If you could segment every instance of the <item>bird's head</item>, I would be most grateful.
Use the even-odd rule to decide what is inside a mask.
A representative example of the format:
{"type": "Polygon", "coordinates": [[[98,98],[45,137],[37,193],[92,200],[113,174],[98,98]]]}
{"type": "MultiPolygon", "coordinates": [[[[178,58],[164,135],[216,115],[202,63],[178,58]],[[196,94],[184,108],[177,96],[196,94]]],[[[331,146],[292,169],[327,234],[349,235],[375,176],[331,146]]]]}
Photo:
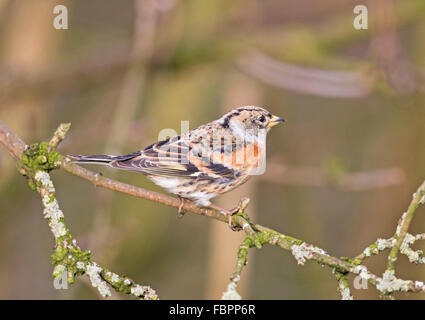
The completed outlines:
{"type": "Polygon", "coordinates": [[[277,116],[272,115],[270,112],[263,108],[254,106],[244,106],[232,110],[219,119],[220,123],[226,128],[229,128],[235,135],[244,136],[252,134],[253,135],[259,135],[267,133],[272,127],[280,123],[286,121],[282,118],[277,116]]]}

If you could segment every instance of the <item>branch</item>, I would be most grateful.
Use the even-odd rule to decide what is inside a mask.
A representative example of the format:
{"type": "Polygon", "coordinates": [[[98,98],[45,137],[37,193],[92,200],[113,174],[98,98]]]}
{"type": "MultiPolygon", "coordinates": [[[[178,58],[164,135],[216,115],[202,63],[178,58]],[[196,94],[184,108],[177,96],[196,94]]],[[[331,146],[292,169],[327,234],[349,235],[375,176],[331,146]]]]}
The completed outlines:
{"type": "MultiPolygon", "coordinates": [[[[325,250],[258,224],[253,224],[244,212],[248,201],[244,199],[239,204],[240,211],[232,217],[232,223],[245,232],[247,236],[239,248],[237,263],[229,286],[230,298],[238,297],[236,290],[236,286],[243,268],[246,263],[248,249],[254,247],[260,248],[265,244],[276,246],[291,252],[299,264],[303,265],[308,260],[313,260],[320,264],[330,267],[337,276],[339,284],[339,290],[346,299],[350,296],[346,279],[347,273],[353,273],[368,281],[383,293],[399,291],[410,292],[425,292],[425,286],[423,282],[399,279],[385,272],[381,278],[370,272],[362,263],[367,255],[365,254],[352,259],[346,258],[339,258],[329,255],[325,250]]],[[[15,158],[25,163],[26,167],[21,166],[20,171],[24,169],[26,174],[36,176],[35,187],[43,197],[48,192],[52,192],[47,172],[53,169],[61,168],[90,182],[95,185],[177,208],[181,202],[176,198],[103,177],[101,175],[71,163],[70,160],[57,153],[53,146],[47,143],[34,144],[26,150],[26,146],[0,119],[0,141],[15,158]],[[42,172],[34,175],[34,171],[42,172]],[[45,186],[42,181],[47,182],[45,186]]],[[[140,293],[145,287],[133,285],[130,289],[127,280],[117,277],[87,260],[85,264],[86,272],[89,265],[89,273],[94,274],[92,281],[96,281],[96,274],[101,276],[102,281],[105,281],[114,287],[126,285],[123,292],[135,290],[140,293]]],[[[207,208],[200,208],[189,202],[185,202],[182,208],[184,211],[204,216],[227,223],[226,217],[218,211],[207,208]]],[[[399,239],[410,223],[414,211],[420,203],[424,202],[424,182],[417,193],[400,228],[399,239]]],[[[57,220],[51,227],[55,226],[55,232],[59,232],[59,238],[63,237],[61,233],[70,233],[66,228],[57,223],[62,222],[60,215],[57,220]]],[[[67,125],[61,125],[57,132],[66,134],[67,125]]],[[[400,243],[408,248],[414,241],[410,240],[400,243]]],[[[425,237],[421,235],[414,236],[415,241],[425,237]]],[[[51,140],[59,142],[62,138],[58,137],[51,140]]],[[[71,246],[71,251],[80,248],[71,246]]],[[[67,241],[67,246],[74,242],[67,241]]],[[[224,294],[224,298],[229,298],[229,295],[224,294]]],[[[32,186],[31,176],[28,177],[32,186]]],[[[408,252],[405,247],[402,252],[408,252]]],[[[155,296],[148,292],[151,297],[155,296]]]]}
{"type": "Polygon", "coordinates": [[[240,280],[240,277],[243,269],[247,263],[247,257],[249,249],[251,248],[253,243],[251,237],[246,237],[243,241],[239,247],[237,257],[237,262],[231,277],[230,278],[230,282],[227,288],[227,291],[223,293],[222,298],[224,300],[240,300],[241,296],[237,293],[236,289],[237,285],[240,280]]]}
{"type": "Polygon", "coordinates": [[[11,130],[5,125],[3,121],[0,120],[0,143],[4,145],[8,150],[11,155],[17,160],[21,160],[22,158],[22,154],[26,147],[26,144],[11,130]]]}

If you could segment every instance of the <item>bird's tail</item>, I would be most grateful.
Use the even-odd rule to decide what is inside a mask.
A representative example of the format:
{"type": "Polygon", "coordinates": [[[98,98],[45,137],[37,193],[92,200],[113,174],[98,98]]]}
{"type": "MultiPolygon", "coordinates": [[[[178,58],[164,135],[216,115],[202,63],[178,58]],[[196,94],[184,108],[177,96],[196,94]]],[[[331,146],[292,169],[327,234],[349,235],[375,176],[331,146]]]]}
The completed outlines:
{"type": "Polygon", "coordinates": [[[87,163],[104,164],[108,164],[117,158],[115,156],[105,155],[90,155],[86,156],[82,155],[69,155],[67,156],[75,161],[72,162],[79,163],[87,163]]]}
{"type": "Polygon", "coordinates": [[[106,155],[90,155],[86,156],[82,155],[69,155],[67,156],[75,161],[72,162],[78,163],[82,163],[103,164],[108,165],[115,161],[123,161],[131,159],[140,155],[142,153],[139,151],[133,153],[125,155],[118,156],[106,155]]]}

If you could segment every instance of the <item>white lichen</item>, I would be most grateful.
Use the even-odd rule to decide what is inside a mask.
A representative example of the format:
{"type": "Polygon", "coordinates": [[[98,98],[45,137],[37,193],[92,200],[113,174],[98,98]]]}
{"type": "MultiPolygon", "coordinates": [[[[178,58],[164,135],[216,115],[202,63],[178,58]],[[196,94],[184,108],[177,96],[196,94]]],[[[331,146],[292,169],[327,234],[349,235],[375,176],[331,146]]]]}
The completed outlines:
{"type": "Polygon", "coordinates": [[[408,233],[407,233],[400,247],[400,252],[408,257],[409,261],[412,263],[422,264],[425,263],[425,259],[423,256],[423,251],[421,250],[416,250],[418,251],[412,250],[410,246],[417,240],[417,236],[414,236],[408,233]]]}
{"type": "Polygon", "coordinates": [[[383,239],[379,238],[376,243],[376,245],[372,245],[366,248],[363,252],[363,253],[366,257],[370,257],[371,255],[375,255],[384,250],[388,248],[392,247],[394,240],[393,242],[393,238],[387,239],[383,239]]]}
{"type": "Polygon", "coordinates": [[[136,285],[131,288],[131,294],[135,295],[135,296],[139,297],[143,296],[144,292],[144,291],[143,287],[139,285],[136,285]]]}
{"type": "Polygon", "coordinates": [[[407,292],[409,290],[409,286],[411,282],[412,281],[399,279],[395,277],[394,272],[393,270],[386,270],[384,273],[382,278],[378,278],[376,288],[380,291],[384,293],[388,292],[401,291],[407,292]]]}
{"type": "Polygon", "coordinates": [[[401,219],[398,225],[397,224],[396,233],[397,238],[400,234],[401,229],[407,215],[407,212],[404,212],[402,215],[401,219]]]}
{"type": "Polygon", "coordinates": [[[131,294],[132,294],[137,297],[142,298],[145,300],[155,300],[158,298],[155,291],[151,287],[147,286],[136,285],[131,288],[131,294]]]}
{"type": "Polygon", "coordinates": [[[392,238],[388,239],[381,239],[381,238],[377,240],[377,249],[380,251],[382,251],[388,248],[392,247],[395,241],[396,240],[392,238]]]}
{"type": "Polygon", "coordinates": [[[293,255],[297,261],[298,265],[304,265],[305,261],[309,259],[313,258],[314,253],[322,254],[327,255],[327,253],[322,249],[306,243],[302,243],[301,245],[295,245],[291,246],[291,250],[293,255]]]}
{"type": "Polygon", "coordinates": [[[371,250],[368,246],[363,252],[366,257],[370,257],[372,255],[371,250]]]}
{"type": "Polygon", "coordinates": [[[359,275],[361,279],[368,280],[369,280],[371,276],[370,275],[367,268],[363,265],[358,265],[352,269],[352,272],[359,275]]]}
{"type": "Polygon", "coordinates": [[[425,290],[425,286],[423,282],[421,281],[415,281],[414,285],[415,289],[424,291],[425,290]]]}
{"type": "Polygon", "coordinates": [[[64,218],[63,212],[60,210],[59,205],[56,199],[51,200],[49,196],[45,195],[42,200],[44,208],[43,213],[45,218],[48,219],[53,219],[57,221],[63,218],[64,218]]]}
{"type": "Polygon", "coordinates": [[[145,290],[145,294],[144,299],[147,300],[157,300],[158,298],[158,297],[155,290],[148,286],[143,286],[144,290],[145,290]]]}
{"type": "Polygon", "coordinates": [[[407,232],[403,241],[403,243],[402,243],[400,248],[407,247],[408,247],[416,241],[416,237],[411,234],[408,233],[407,232]]]}
{"type": "Polygon", "coordinates": [[[81,261],[78,261],[76,264],[77,269],[81,270],[85,270],[85,263],[81,261]]]}
{"type": "Polygon", "coordinates": [[[43,171],[39,171],[41,170],[37,171],[34,177],[36,181],[40,183],[41,184],[43,188],[45,188],[48,192],[53,193],[55,192],[55,189],[48,173],[43,171]]]}
{"type": "Polygon", "coordinates": [[[423,252],[421,250],[415,251],[409,248],[407,249],[402,251],[402,253],[406,255],[411,263],[423,263],[421,256],[423,252]]]}
{"type": "Polygon", "coordinates": [[[420,204],[425,204],[425,194],[424,194],[419,201],[420,204]]]}
{"type": "Polygon", "coordinates": [[[111,292],[109,288],[107,283],[100,277],[100,272],[103,270],[95,263],[88,263],[86,266],[86,272],[90,279],[92,286],[98,289],[99,293],[104,297],[106,297],[111,296],[111,292]]]}
{"type": "Polygon", "coordinates": [[[53,218],[50,222],[49,220],[49,225],[52,232],[56,239],[62,236],[66,235],[66,229],[65,225],[61,222],[54,221],[53,218]]]}
{"type": "Polygon", "coordinates": [[[117,274],[113,273],[111,277],[111,281],[114,282],[119,282],[120,280],[120,278],[117,274]]]}
{"type": "Polygon", "coordinates": [[[353,300],[353,296],[351,294],[349,287],[347,287],[341,280],[339,284],[339,289],[341,296],[341,300],[353,300]]]}
{"type": "Polygon", "coordinates": [[[221,299],[224,300],[240,300],[242,299],[238,292],[236,290],[236,286],[237,286],[236,282],[233,282],[233,281],[228,284],[227,289],[222,295],[221,299]]]}
{"type": "Polygon", "coordinates": [[[62,236],[66,235],[67,230],[63,222],[59,221],[64,218],[63,212],[60,210],[59,205],[57,201],[54,196],[55,189],[51,180],[49,174],[43,171],[37,171],[34,177],[36,181],[40,184],[43,190],[40,192],[42,195],[42,201],[44,208],[43,213],[45,218],[49,220],[49,226],[56,239],[62,236]]]}

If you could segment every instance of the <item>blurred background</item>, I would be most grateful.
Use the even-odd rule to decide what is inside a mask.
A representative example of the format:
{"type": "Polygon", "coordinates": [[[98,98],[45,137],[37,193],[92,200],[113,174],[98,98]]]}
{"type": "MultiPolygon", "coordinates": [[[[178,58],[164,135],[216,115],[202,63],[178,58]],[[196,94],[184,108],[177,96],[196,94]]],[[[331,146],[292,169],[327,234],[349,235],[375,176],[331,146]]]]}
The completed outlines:
{"type": "MultiPolygon", "coordinates": [[[[398,220],[409,204],[413,193],[425,177],[425,1],[419,0],[334,1],[226,0],[202,1],[195,0],[49,1],[0,0],[0,118],[27,143],[48,140],[59,122],[72,122],[72,129],[58,151],[64,154],[130,153],[156,141],[160,130],[170,127],[180,133],[180,120],[190,120],[190,129],[215,119],[237,105],[259,105],[288,120],[285,125],[274,128],[268,139],[266,175],[254,177],[242,187],[217,199],[216,204],[232,208],[243,195],[251,198],[248,214],[256,222],[322,247],[332,255],[353,257],[378,238],[390,238],[393,234],[398,220]],[[368,30],[355,30],[353,8],[359,4],[367,5],[368,13],[368,30]],[[68,30],[55,30],[53,8],[60,3],[68,8],[68,30]]],[[[218,299],[225,290],[235,262],[237,247],[244,235],[231,231],[225,224],[190,214],[179,220],[175,209],[107,190],[97,189],[87,182],[58,169],[52,176],[68,226],[82,248],[92,250],[93,261],[155,288],[161,299],[218,299]]],[[[67,290],[54,290],[50,257],[54,241],[42,213],[40,197],[29,188],[5,149],[0,150],[0,299],[98,299],[98,294],[82,276],[67,290]]],[[[310,262],[301,268],[289,252],[268,246],[260,250],[252,249],[238,289],[244,299],[339,299],[336,281],[329,268],[310,262]]],[[[115,179],[156,191],[165,192],[141,175],[92,166],[93,170],[115,179]]],[[[425,266],[411,265],[403,255],[398,261],[398,276],[408,279],[425,280],[425,266]]],[[[386,262],[386,253],[366,260],[370,271],[381,274],[386,262]]],[[[412,233],[424,232],[425,208],[419,208],[411,229],[412,233]]],[[[356,290],[352,288],[353,297],[367,299],[379,298],[376,289],[356,290]]],[[[398,298],[424,299],[425,295],[410,294],[398,298]]],[[[115,299],[130,299],[126,295],[113,294],[115,299]]]]}

